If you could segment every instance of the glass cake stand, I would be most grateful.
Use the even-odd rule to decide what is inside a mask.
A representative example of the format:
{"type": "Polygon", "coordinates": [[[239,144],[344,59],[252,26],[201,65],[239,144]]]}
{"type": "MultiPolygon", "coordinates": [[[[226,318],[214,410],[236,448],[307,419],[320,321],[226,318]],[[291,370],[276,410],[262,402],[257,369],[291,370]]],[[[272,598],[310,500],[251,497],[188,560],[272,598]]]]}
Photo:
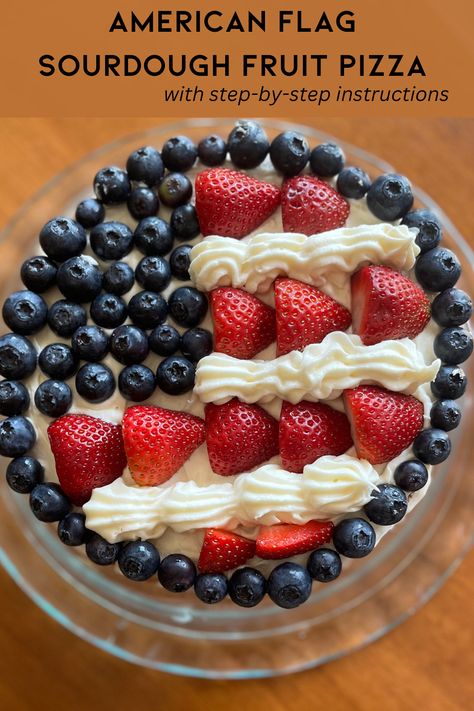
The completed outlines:
{"type": "MultiPolygon", "coordinates": [[[[311,600],[295,610],[282,610],[267,600],[255,609],[236,608],[229,600],[212,607],[199,602],[192,593],[169,594],[153,582],[138,584],[127,581],[114,569],[103,569],[90,563],[80,551],[63,546],[56,536],[56,526],[39,523],[29,511],[28,497],[12,493],[1,476],[0,562],[19,586],[48,614],[77,635],[104,650],[136,664],[177,674],[211,678],[254,678],[288,673],[313,667],[346,654],[378,638],[412,614],[435,593],[467,552],[473,538],[472,515],[473,491],[471,469],[473,401],[469,392],[462,400],[464,412],[461,426],[453,435],[453,453],[446,464],[437,468],[427,495],[403,523],[384,538],[371,555],[348,566],[339,579],[327,585],[314,584],[311,600]]],[[[159,146],[171,135],[183,133],[197,139],[214,130],[226,136],[232,124],[221,120],[192,120],[169,124],[126,137],[92,153],[57,176],[29,201],[6,229],[0,242],[0,282],[5,296],[19,284],[19,274],[10,267],[35,252],[38,230],[52,216],[64,213],[89,191],[93,176],[99,168],[109,164],[123,165],[131,150],[148,143],[159,146]]],[[[464,267],[460,286],[474,294],[473,252],[440,208],[420,190],[415,191],[417,204],[438,211],[445,226],[445,243],[454,248],[464,267]]],[[[392,167],[362,150],[339,141],[347,154],[348,162],[363,167],[372,177],[392,167]]],[[[313,144],[333,138],[303,125],[298,127],[313,144]]],[[[265,128],[271,137],[290,126],[283,122],[265,121],[265,128]]],[[[474,373],[473,359],[465,364],[468,377],[474,373]]]]}

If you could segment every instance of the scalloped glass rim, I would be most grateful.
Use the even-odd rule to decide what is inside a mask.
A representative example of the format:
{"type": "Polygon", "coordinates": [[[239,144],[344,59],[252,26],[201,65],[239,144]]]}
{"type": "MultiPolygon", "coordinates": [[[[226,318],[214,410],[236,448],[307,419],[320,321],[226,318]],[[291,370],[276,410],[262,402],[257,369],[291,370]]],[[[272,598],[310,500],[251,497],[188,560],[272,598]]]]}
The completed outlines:
{"type": "MultiPolygon", "coordinates": [[[[160,602],[141,591],[113,573],[90,565],[59,542],[52,528],[36,521],[29,511],[26,498],[11,493],[4,482],[1,492],[6,514],[0,521],[1,541],[0,562],[15,581],[43,610],[77,635],[108,652],[135,663],[177,674],[210,678],[254,678],[298,671],[327,662],[373,641],[405,619],[430,598],[459,563],[472,543],[472,525],[467,516],[470,491],[458,492],[464,468],[452,457],[449,466],[439,467],[427,495],[396,534],[387,536],[372,555],[361,564],[353,566],[333,584],[319,587],[310,602],[294,611],[283,611],[270,603],[251,610],[229,606],[206,607],[187,598],[163,593],[164,601],[160,602]],[[413,599],[397,606],[389,594],[390,602],[381,620],[373,609],[391,588],[423,568],[422,556],[427,557],[429,576],[422,582],[413,599]],[[434,562],[425,552],[443,529],[443,538],[457,523],[454,547],[434,562]],[[143,649],[138,642],[138,631],[161,635],[152,648],[148,639],[143,649]],[[211,667],[207,642],[221,650],[223,660],[211,667]],[[296,648],[284,657],[280,654],[290,639],[299,641],[296,648]],[[73,591],[79,610],[59,593],[73,591]],[[450,477],[449,496],[441,496],[450,477]],[[341,620],[345,621],[334,639],[334,631],[341,620]],[[430,525],[420,532],[419,527],[428,519],[430,525]],[[100,616],[101,629],[97,628],[97,610],[100,616]],[[438,502],[433,512],[429,502],[438,502]],[[331,607],[332,599],[339,601],[336,607],[331,607]],[[456,509],[455,522],[450,518],[456,509]],[[187,627],[191,620],[195,629],[187,627]]],[[[61,172],[32,197],[4,229],[0,242],[0,249],[42,201],[83,168],[123,150],[122,163],[127,156],[126,146],[161,140],[177,132],[203,133],[212,130],[227,131],[231,121],[196,119],[172,123],[123,137],[94,151],[61,172]]],[[[271,135],[290,127],[300,129],[309,139],[337,141],[349,156],[373,172],[393,171],[393,167],[365,151],[309,127],[269,120],[262,122],[271,135]]],[[[418,202],[438,213],[463,262],[465,282],[473,277],[466,269],[474,263],[474,254],[447,216],[422,190],[414,188],[418,202]]],[[[455,455],[460,461],[464,456],[457,451],[470,418],[465,416],[461,427],[453,437],[455,455]]],[[[469,398],[464,403],[464,410],[473,409],[469,398]]]]}

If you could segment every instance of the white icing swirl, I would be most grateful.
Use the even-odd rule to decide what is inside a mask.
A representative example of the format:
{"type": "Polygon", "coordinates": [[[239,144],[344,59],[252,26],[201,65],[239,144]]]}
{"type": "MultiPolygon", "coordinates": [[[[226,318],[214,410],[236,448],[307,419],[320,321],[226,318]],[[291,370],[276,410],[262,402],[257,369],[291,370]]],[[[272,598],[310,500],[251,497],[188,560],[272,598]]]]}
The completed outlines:
{"type": "Polygon", "coordinates": [[[391,390],[412,393],[422,384],[432,380],[436,375],[440,362],[436,360],[430,364],[425,363],[423,356],[413,341],[408,339],[390,340],[368,346],[362,344],[358,335],[334,332],[327,335],[321,343],[307,346],[302,352],[294,351],[270,361],[237,359],[220,353],[213,353],[199,361],[196,373],[195,392],[203,402],[225,403],[234,396],[247,403],[264,402],[277,397],[296,403],[304,399],[314,401],[338,398],[343,390],[365,383],[376,383],[391,390]]]}
{"type": "Polygon", "coordinates": [[[262,233],[241,241],[228,237],[211,236],[194,246],[191,253],[190,275],[197,288],[209,291],[218,286],[228,285],[239,288],[243,287],[251,293],[266,291],[277,277],[281,274],[321,287],[329,283],[342,286],[353,272],[365,264],[376,263],[407,271],[413,267],[419,250],[415,242],[417,231],[402,225],[397,226],[386,223],[342,228],[310,236],[294,233],[262,233]]]}
{"type": "Polygon", "coordinates": [[[169,528],[178,533],[212,527],[234,529],[238,526],[269,525],[280,523],[302,524],[312,519],[326,519],[345,513],[357,511],[368,501],[378,480],[378,473],[368,462],[346,455],[337,457],[326,456],[305,467],[302,475],[283,470],[276,464],[268,464],[238,477],[234,483],[222,483],[199,487],[193,481],[181,482],[165,487],[144,487],[128,486],[121,477],[107,486],[94,490],[91,499],[84,507],[88,528],[97,532],[109,541],[114,542],[136,538],[158,538],[169,528]]]}

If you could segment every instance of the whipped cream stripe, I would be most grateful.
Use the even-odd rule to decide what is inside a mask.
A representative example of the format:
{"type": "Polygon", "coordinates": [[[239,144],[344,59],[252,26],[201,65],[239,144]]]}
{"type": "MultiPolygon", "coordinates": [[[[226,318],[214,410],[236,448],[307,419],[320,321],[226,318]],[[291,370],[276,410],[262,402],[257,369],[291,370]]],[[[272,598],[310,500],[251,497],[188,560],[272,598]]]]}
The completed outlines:
{"type": "Polygon", "coordinates": [[[90,501],[84,505],[88,527],[98,532],[111,543],[137,538],[150,539],[158,538],[169,528],[178,533],[214,527],[232,529],[238,526],[269,525],[280,523],[303,524],[312,519],[329,519],[338,515],[358,511],[369,500],[379,478],[377,471],[369,462],[346,455],[336,456],[325,456],[305,467],[302,474],[291,473],[274,464],[268,464],[248,473],[242,474],[232,483],[226,482],[200,487],[193,481],[179,482],[167,487],[130,487],[120,478],[109,485],[94,490],[90,501]]]}
{"type": "Polygon", "coordinates": [[[355,387],[363,383],[376,383],[391,390],[412,394],[422,385],[434,379],[440,364],[439,359],[427,364],[414,342],[409,339],[389,340],[369,346],[363,345],[358,335],[334,332],[327,335],[321,343],[309,345],[302,352],[294,351],[273,360],[242,360],[218,353],[214,353],[200,360],[197,367],[194,392],[203,402],[221,404],[235,397],[247,403],[264,402],[276,397],[286,400],[294,404],[303,400],[330,400],[339,397],[344,390],[355,387]]]}
{"type": "Polygon", "coordinates": [[[190,275],[197,288],[209,291],[218,286],[231,286],[245,289],[251,293],[267,291],[278,276],[282,274],[322,288],[327,284],[342,286],[351,274],[365,264],[376,263],[407,272],[414,266],[419,249],[415,242],[417,231],[402,225],[396,226],[386,223],[382,224],[340,228],[310,236],[294,233],[263,233],[241,240],[217,236],[209,236],[193,247],[191,254],[190,275]]]}

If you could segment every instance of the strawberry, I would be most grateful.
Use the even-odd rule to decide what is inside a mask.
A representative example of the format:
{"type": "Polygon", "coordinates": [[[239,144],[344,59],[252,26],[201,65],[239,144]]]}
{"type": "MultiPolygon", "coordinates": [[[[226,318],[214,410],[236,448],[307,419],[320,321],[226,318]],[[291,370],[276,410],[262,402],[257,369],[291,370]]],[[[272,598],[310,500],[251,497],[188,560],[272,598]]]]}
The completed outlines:
{"type": "Polygon", "coordinates": [[[209,458],[211,466],[214,472],[223,476],[227,476],[250,470],[274,456],[278,453],[278,422],[260,406],[240,402],[236,397],[223,405],[208,404],[205,408],[206,439],[209,458]]]}
{"type": "Polygon", "coordinates": [[[275,311],[256,297],[242,290],[228,287],[220,287],[210,292],[210,300],[211,312],[214,325],[214,350],[232,356],[243,359],[251,359],[275,340],[276,334],[275,311]]]}
{"type": "Polygon", "coordinates": [[[424,408],[422,403],[414,397],[371,385],[362,385],[356,388],[344,391],[344,399],[349,419],[351,421],[354,443],[359,457],[367,460],[372,464],[384,463],[393,459],[410,446],[423,425],[424,408]]]}
{"type": "Polygon", "coordinates": [[[279,439],[280,453],[283,469],[294,472],[302,472],[305,465],[309,464],[326,455],[338,456],[347,451],[352,445],[350,425],[346,415],[325,404],[303,401],[295,405],[283,401],[279,425],[279,439]]]}
{"type": "Polygon", "coordinates": [[[196,176],[195,185],[196,209],[202,234],[206,236],[211,234],[239,238],[246,236],[270,217],[277,208],[280,202],[280,188],[273,185],[256,179],[242,172],[221,168],[212,168],[201,172],[196,176]]]}
{"type": "Polygon", "coordinates": [[[366,346],[388,339],[397,339],[405,337],[413,338],[423,330],[430,318],[430,303],[424,291],[416,284],[398,272],[383,266],[370,265],[363,268],[353,275],[351,282],[353,323],[355,332],[360,335],[362,341],[366,346]]]}
{"type": "Polygon", "coordinates": [[[321,521],[313,520],[303,525],[285,524],[279,524],[268,527],[261,527],[256,542],[256,555],[264,559],[278,559],[290,557],[310,551],[330,542],[335,525],[330,521],[321,521]]]}
{"type": "Polygon", "coordinates": [[[55,461],[57,476],[64,492],[70,499],[74,505],[80,506],[90,499],[93,489],[107,485],[122,475],[126,462],[121,427],[92,416],[68,414],[59,418],[48,426],[48,436],[55,461]]]}
{"type": "Polygon", "coordinates": [[[312,343],[320,343],[328,333],[338,330],[344,331],[351,325],[351,314],[347,309],[322,291],[314,287],[299,281],[285,278],[279,278],[274,283],[276,315],[277,345],[277,355],[282,355],[293,350],[302,350],[306,346],[312,343]]]}
{"type": "Polygon", "coordinates": [[[282,187],[281,201],[283,228],[288,232],[296,232],[310,235],[341,227],[345,224],[350,211],[350,206],[342,196],[332,187],[327,183],[315,177],[304,175],[300,175],[285,181],[282,187]]]}
{"type": "Polygon", "coordinates": [[[206,529],[198,563],[199,571],[203,573],[210,573],[227,571],[242,565],[255,555],[255,541],[243,537],[232,532],[216,529],[206,529]]]}
{"type": "Polygon", "coordinates": [[[126,456],[131,474],[136,483],[146,486],[152,486],[164,483],[175,473],[204,441],[205,433],[204,421],[200,418],[184,412],[174,411],[152,406],[132,406],[125,411],[122,425],[126,456]]]}

